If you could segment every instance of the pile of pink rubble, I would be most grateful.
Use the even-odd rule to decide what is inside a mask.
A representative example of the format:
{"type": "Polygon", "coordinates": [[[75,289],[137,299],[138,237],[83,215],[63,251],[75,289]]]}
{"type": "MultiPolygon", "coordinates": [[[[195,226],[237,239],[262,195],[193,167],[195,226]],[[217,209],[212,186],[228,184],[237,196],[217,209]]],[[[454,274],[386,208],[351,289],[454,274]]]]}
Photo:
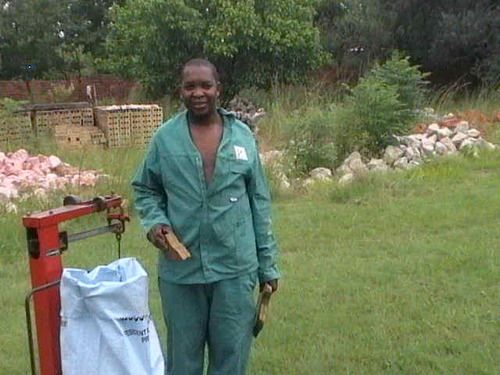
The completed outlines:
{"type": "Polygon", "coordinates": [[[71,189],[71,187],[84,186],[90,187],[95,186],[99,178],[105,176],[94,170],[81,170],[61,161],[57,156],[31,155],[24,149],[20,149],[14,152],[5,153],[0,151],[0,206],[4,206],[10,211],[15,211],[15,206],[12,202],[18,200],[24,200],[32,197],[41,198],[45,198],[49,192],[57,190],[71,189]]]}

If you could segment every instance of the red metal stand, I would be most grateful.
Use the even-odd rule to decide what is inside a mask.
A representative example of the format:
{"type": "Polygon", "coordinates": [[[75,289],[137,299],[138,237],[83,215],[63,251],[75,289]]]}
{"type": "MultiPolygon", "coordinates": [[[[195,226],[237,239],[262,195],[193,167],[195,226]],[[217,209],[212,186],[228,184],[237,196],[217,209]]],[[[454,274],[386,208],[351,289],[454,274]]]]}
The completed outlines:
{"type": "Polygon", "coordinates": [[[33,346],[31,329],[30,299],[33,295],[34,302],[35,318],[39,358],[39,369],[41,375],[57,375],[62,373],[61,366],[59,334],[60,330],[60,304],[59,283],[62,273],[61,253],[67,249],[68,243],[102,233],[111,232],[121,236],[125,228],[124,222],[129,218],[123,213],[121,196],[107,196],[105,197],[98,197],[91,201],[80,202],[74,197],[65,201],[65,206],[51,210],[30,214],[23,217],[23,224],[27,231],[30,273],[33,290],[28,294],[26,301],[27,309],[28,329],[32,370],[35,374],[33,346]],[[60,223],[105,210],[107,211],[108,226],[68,236],[66,232],[60,232],[58,227],[60,223]]]}

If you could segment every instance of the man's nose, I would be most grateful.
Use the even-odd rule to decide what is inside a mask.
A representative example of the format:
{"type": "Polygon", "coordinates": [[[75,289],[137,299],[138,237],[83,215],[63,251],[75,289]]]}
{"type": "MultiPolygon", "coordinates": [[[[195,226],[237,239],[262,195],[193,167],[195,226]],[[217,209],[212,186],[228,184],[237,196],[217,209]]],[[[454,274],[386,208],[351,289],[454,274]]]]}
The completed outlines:
{"type": "Polygon", "coordinates": [[[204,94],[204,93],[201,87],[196,87],[193,92],[193,96],[198,97],[203,96],[204,94]]]}

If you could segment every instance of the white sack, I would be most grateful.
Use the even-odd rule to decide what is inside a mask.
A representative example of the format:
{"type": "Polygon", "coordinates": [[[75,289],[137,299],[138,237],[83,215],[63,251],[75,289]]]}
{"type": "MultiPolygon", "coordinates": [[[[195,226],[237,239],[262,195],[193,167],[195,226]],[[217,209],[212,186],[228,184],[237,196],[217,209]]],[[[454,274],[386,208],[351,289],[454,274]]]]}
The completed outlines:
{"type": "Polygon", "coordinates": [[[106,266],[100,266],[89,272],[85,270],[68,268],[64,269],[60,284],[61,302],[61,329],[60,334],[62,369],[64,375],[86,375],[90,374],[117,375],[158,375],[164,375],[164,362],[157,333],[148,306],[148,275],[135,258],[124,258],[113,262],[106,266]]]}

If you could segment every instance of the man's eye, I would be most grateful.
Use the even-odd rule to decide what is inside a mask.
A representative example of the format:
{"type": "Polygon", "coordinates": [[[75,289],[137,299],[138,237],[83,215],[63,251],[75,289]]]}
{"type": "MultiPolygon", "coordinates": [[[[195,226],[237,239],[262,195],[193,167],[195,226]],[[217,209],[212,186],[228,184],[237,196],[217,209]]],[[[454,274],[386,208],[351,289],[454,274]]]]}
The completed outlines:
{"type": "Polygon", "coordinates": [[[209,89],[213,87],[213,84],[210,82],[205,82],[207,83],[203,83],[202,86],[205,89],[209,89]]]}

